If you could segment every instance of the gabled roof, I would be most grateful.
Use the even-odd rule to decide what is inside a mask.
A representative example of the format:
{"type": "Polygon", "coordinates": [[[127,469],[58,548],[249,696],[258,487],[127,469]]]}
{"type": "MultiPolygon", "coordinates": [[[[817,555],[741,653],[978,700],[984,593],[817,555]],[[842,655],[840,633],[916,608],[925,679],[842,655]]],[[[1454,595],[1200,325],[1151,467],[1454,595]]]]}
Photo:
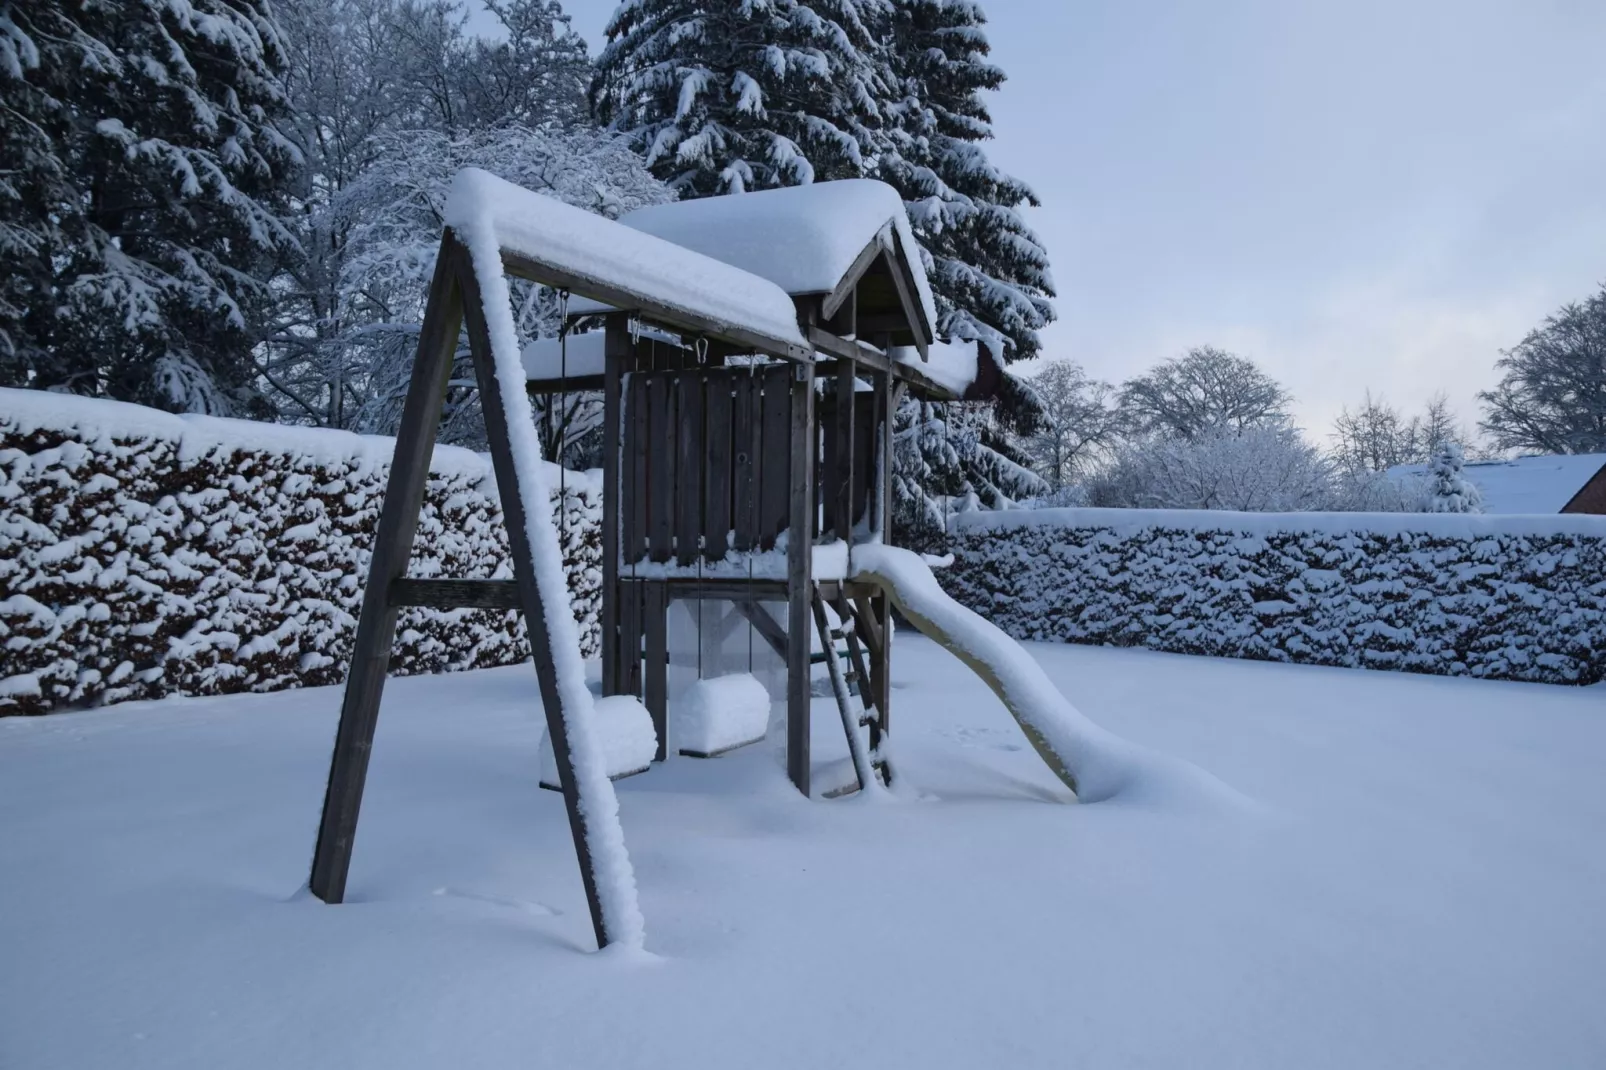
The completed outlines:
{"type": "MultiPolygon", "coordinates": [[[[1463,466],[1463,476],[1479,487],[1483,495],[1482,510],[1488,514],[1547,515],[1560,513],[1606,464],[1606,454],[1583,454],[1579,455],[1541,455],[1502,461],[1470,462],[1463,466]]],[[[1427,477],[1427,465],[1416,464],[1392,467],[1387,474],[1392,478],[1410,476],[1427,477]]]]}
{"type": "MultiPolygon", "coordinates": [[[[865,277],[883,278],[907,314],[916,344],[923,346],[935,338],[935,303],[901,197],[893,188],[876,180],[851,179],[676,202],[639,209],[620,218],[623,225],[694,251],[770,281],[791,296],[825,295],[825,314],[829,317],[865,277]]],[[[571,306],[574,311],[596,311],[584,306],[571,306]]]]}

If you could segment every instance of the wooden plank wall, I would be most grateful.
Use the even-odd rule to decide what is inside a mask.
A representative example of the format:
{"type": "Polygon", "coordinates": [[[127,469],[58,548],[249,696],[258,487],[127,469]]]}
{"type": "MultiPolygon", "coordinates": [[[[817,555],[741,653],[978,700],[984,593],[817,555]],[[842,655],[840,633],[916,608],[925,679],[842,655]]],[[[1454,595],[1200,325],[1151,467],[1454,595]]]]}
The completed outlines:
{"type": "Polygon", "coordinates": [[[852,474],[848,481],[852,493],[850,515],[855,523],[865,517],[875,482],[875,462],[879,453],[877,395],[872,391],[856,392],[850,404],[846,404],[847,391],[833,388],[819,397],[820,454],[817,469],[816,492],[823,511],[822,533],[830,534],[839,531],[838,515],[845,500],[844,474],[847,466],[842,455],[851,447],[852,474]],[[843,413],[851,407],[851,430],[843,413]]]}
{"type": "Polygon", "coordinates": [[[622,417],[620,551],[625,567],[642,560],[686,566],[724,559],[729,547],[741,551],[774,549],[778,535],[790,525],[792,462],[788,446],[794,405],[789,364],[753,367],[709,367],[633,372],[626,381],[622,417]]]}

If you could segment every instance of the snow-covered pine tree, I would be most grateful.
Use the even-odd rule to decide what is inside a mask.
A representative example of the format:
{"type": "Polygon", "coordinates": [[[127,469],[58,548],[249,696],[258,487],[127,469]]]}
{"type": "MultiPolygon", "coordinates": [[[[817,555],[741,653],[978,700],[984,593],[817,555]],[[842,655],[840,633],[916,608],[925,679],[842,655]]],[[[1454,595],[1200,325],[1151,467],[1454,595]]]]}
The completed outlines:
{"type": "MultiPolygon", "coordinates": [[[[884,122],[878,133],[877,174],[902,194],[930,276],[943,336],[984,344],[1000,365],[1040,354],[1039,330],[1054,319],[1052,279],[1046,250],[1018,211],[1038,201],[1028,186],[992,165],[980,143],[992,137],[991,119],[981,95],[1002,85],[1005,73],[990,61],[983,9],[971,0],[891,0],[879,51],[892,98],[883,108],[884,122]]],[[[1026,459],[1008,440],[1035,430],[1043,413],[1033,390],[1006,371],[999,397],[988,403],[948,405],[927,422],[936,429],[965,428],[961,439],[944,445],[938,433],[902,436],[905,448],[920,444],[928,454],[904,461],[904,470],[934,472],[931,481],[905,480],[898,484],[900,518],[930,515],[953,494],[951,484],[959,483],[963,498],[994,509],[1047,489],[1023,466],[1026,459]],[[922,487],[922,499],[906,498],[922,487]]]]}
{"type": "Polygon", "coordinates": [[[887,0],[624,0],[610,21],[591,92],[594,112],[600,120],[633,137],[654,173],[688,198],[865,175],[880,115],[879,101],[888,94],[877,67],[874,28],[887,0]]]}
{"type": "Polygon", "coordinates": [[[882,110],[886,120],[879,134],[877,174],[903,194],[916,237],[926,252],[933,290],[938,303],[940,333],[952,339],[983,341],[1001,363],[1033,358],[1040,352],[1039,330],[1054,319],[1054,288],[1046,249],[1018,212],[1021,207],[1039,203],[1031,188],[992,165],[980,143],[992,137],[991,119],[981,93],[1000,88],[1006,74],[990,61],[983,9],[971,0],[893,0],[882,54],[894,97],[882,110]]]}
{"type": "Polygon", "coordinates": [[[1424,511],[1439,513],[1477,513],[1482,511],[1482,491],[1463,474],[1464,458],[1462,448],[1452,439],[1441,443],[1428,467],[1429,483],[1424,511]]]}
{"type": "Polygon", "coordinates": [[[270,297],[265,281],[294,240],[281,221],[285,189],[299,155],[278,129],[286,105],[279,78],[283,55],[266,0],[146,0],[86,4],[60,0],[0,6],[6,147],[20,144],[26,154],[16,172],[8,150],[6,245],[24,251],[24,283],[4,291],[12,360],[4,366],[7,383],[134,400],[182,411],[259,411],[251,351],[270,297]]]}

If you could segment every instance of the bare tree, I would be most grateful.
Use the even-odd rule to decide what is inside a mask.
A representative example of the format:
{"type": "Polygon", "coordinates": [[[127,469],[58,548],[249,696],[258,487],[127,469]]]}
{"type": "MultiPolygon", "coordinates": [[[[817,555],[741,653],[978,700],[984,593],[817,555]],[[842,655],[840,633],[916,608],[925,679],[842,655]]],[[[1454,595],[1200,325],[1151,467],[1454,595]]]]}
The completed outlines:
{"type": "Polygon", "coordinates": [[[1334,460],[1345,470],[1353,473],[1384,471],[1397,465],[1416,462],[1422,459],[1422,422],[1417,419],[1406,420],[1398,409],[1379,396],[1375,396],[1368,390],[1361,405],[1353,411],[1346,406],[1335,420],[1331,437],[1334,442],[1332,453],[1334,460]]]}
{"type": "Polygon", "coordinates": [[[1462,426],[1459,418],[1450,406],[1447,394],[1441,390],[1435,393],[1428,401],[1417,424],[1419,431],[1418,437],[1423,451],[1427,454],[1432,454],[1447,443],[1455,443],[1465,451],[1471,437],[1462,426]]]}
{"type": "Polygon", "coordinates": [[[1089,484],[1089,502],[1096,506],[1135,508],[1208,509],[1243,511],[1297,511],[1328,508],[1333,492],[1330,463],[1291,426],[1251,427],[1243,431],[1212,430],[1192,440],[1178,437],[1129,440],[1117,449],[1113,462],[1089,484]]]}
{"type": "Polygon", "coordinates": [[[1022,449],[1053,490],[1057,491],[1086,473],[1090,464],[1115,441],[1118,428],[1118,415],[1113,403],[1115,391],[1110,384],[1090,378],[1081,366],[1071,361],[1059,360],[1051,363],[1029,380],[1042,404],[1042,413],[1037,430],[1021,440],[1022,449]]]}
{"type": "Polygon", "coordinates": [[[1190,440],[1218,432],[1239,433],[1251,428],[1281,426],[1290,420],[1287,406],[1293,399],[1285,389],[1248,359],[1206,345],[1192,350],[1124,383],[1119,394],[1119,408],[1129,434],[1156,435],[1190,440]]]}
{"type": "Polygon", "coordinates": [[[1446,443],[1454,443],[1466,454],[1474,449],[1473,437],[1462,424],[1443,391],[1435,393],[1425,405],[1421,413],[1407,419],[1399,409],[1367,390],[1361,405],[1355,410],[1344,408],[1333,424],[1331,457],[1347,473],[1382,472],[1399,465],[1427,463],[1446,443]]]}
{"type": "Polygon", "coordinates": [[[1606,287],[1583,302],[1565,305],[1496,362],[1504,377],[1497,386],[1478,395],[1486,410],[1481,425],[1498,448],[1565,454],[1606,452],[1606,287]]]}

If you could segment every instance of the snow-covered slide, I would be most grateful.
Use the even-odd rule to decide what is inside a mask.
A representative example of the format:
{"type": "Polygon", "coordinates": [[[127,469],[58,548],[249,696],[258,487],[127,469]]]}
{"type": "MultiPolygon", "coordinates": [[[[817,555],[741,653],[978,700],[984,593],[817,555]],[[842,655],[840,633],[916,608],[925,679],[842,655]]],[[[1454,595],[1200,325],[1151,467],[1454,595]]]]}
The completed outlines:
{"type": "Polygon", "coordinates": [[[1010,712],[1042,759],[1082,802],[1096,802],[1117,797],[1202,796],[1243,801],[1238,794],[1207,773],[1183,761],[1141,748],[1108,732],[1085,717],[1060,692],[1029,653],[994,624],[952,599],[941,589],[929,567],[915,552],[888,546],[873,544],[854,546],[852,556],[853,579],[882,586],[904,617],[926,636],[954,654],[983,679],[1010,712]]]}

